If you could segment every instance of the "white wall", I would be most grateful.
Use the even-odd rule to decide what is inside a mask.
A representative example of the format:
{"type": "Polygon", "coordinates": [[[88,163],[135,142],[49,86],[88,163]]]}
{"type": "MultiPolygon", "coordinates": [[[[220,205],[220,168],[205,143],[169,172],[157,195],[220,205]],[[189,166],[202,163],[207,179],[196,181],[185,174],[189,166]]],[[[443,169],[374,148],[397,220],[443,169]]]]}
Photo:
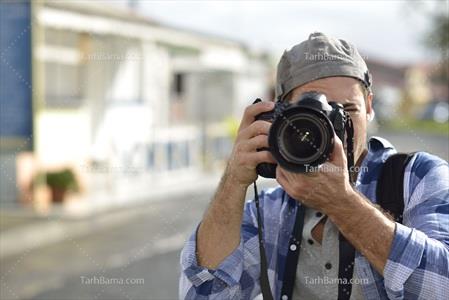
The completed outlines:
{"type": "MultiPolygon", "coordinates": [[[[45,8],[43,13],[38,15],[39,22],[62,31],[84,32],[84,39],[76,58],[82,60],[84,70],[82,83],[83,105],[77,109],[65,110],[40,110],[38,120],[37,152],[48,161],[71,160],[83,166],[90,183],[90,192],[104,193],[106,200],[111,192],[126,195],[134,190],[143,191],[152,182],[165,178],[172,180],[181,176],[190,176],[201,168],[201,117],[209,123],[221,122],[227,117],[239,114],[254,97],[263,96],[267,79],[264,69],[260,63],[249,58],[247,52],[237,43],[211,39],[195,34],[168,28],[155,27],[118,20],[49,8],[45,8]],[[173,73],[181,70],[186,73],[186,94],[184,107],[187,118],[178,124],[170,123],[170,102],[173,73]],[[88,164],[93,161],[107,168],[98,170],[88,164]],[[180,49],[187,49],[187,53],[176,53],[180,49]]],[[[227,134],[220,131],[212,145],[226,145],[222,140],[227,134]]]]}

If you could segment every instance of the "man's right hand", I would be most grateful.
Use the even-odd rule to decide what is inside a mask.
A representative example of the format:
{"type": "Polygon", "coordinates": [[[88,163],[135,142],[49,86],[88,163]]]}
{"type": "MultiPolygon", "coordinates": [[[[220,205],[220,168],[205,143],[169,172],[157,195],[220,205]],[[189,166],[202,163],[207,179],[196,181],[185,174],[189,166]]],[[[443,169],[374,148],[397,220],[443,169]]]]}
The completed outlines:
{"type": "Polygon", "coordinates": [[[261,113],[271,111],[274,107],[274,102],[259,102],[249,106],[245,109],[244,113],[226,171],[228,178],[234,183],[246,188],[257,178],[256,166],[261,163],[277,163],[269,151],[257,151],[257,149],[268,147],[268,134],[271,123],[260,120],[255,121],[255,117],[261,113]]]}
{"type": "Polygon", "coordinates": [[[197,243],[197,259],[199,265],[211,269],[216,269],[222,261],[236,249],[240,242],[240,230],[242,222],[245,198],[247,187],[257,178],[256,167],[260,162],[276,163],[269,151],[256,151],[260,148],[268,147],[268,135],[271,124],[261,120],[255,121],[255,116],[263,112],[271,111],[274,107],[274,102],[259,102],[246,108],[240,125],[232,153],[225,172],[208,209],[205,214],[198,230],[197,243]]]}

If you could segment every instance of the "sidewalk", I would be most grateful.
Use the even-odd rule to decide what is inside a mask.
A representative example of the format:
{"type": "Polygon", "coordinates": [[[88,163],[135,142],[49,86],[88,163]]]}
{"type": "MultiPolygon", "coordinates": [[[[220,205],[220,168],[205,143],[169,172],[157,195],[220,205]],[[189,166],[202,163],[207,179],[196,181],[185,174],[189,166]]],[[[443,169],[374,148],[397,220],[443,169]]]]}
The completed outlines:
{"type": "Polygon", "coordinates": [[[61,209],[56,208],[47,216],[41,216],[28,209],[4,211],[0,211],[0,258],[4,258],[9,256],[27,251],[66,239],[84,235],[112,226],[124,223],[136,216],[141,215],[150,204],[156,201],[169,201],[184,194],[197,193],[212,193],[219,181],[220,173],[204,174],[170,185],[162,185],[155,187],[147,186],[145,192],[128,199],[112,199],[110,205],[91,205],[81,213],[78,212],[74,214],[61,209]]]}
{"type": "MultiPolygon", "coordinates": [[[[151,204],[160,201],[171,201],[184,195],[191,195],[203,193],[211,195],[218,184],[221,173],[213,174],[206,174],[167,186],[162,185],[155,188],[147,186],[146,193],[140,193],[140,196],[129,199],[121,199],[117,201],[111,201],[114,205],[97,207],[87,210],[82,214],[70,214],[61,210],[56,210],[47,216],[40,216],[30,211],[0,211],[0,259],[4,258],[67,239],[71,239],[114,226],[126,223],[136,217],[144,215],[151,208],[151,204]]],[[[262,178],[258,180],[262,186],[272,180],[262,178]]]]}

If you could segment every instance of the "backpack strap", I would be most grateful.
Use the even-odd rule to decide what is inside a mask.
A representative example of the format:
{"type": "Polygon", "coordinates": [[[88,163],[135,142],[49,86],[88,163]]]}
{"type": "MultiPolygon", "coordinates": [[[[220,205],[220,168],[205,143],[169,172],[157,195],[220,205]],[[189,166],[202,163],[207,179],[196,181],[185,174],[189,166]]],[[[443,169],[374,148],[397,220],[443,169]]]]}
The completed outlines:
{"type": "Polygon", "coordinates": [[[396,222],[402,223],[403,219],[404,203],[404,190],[403,186],[405,169],[408,163],[415,153],[397,153],[390,156],[381,167],[377,183],[376,194],[377,203],[385,210],[393,216],[396,222]]]}

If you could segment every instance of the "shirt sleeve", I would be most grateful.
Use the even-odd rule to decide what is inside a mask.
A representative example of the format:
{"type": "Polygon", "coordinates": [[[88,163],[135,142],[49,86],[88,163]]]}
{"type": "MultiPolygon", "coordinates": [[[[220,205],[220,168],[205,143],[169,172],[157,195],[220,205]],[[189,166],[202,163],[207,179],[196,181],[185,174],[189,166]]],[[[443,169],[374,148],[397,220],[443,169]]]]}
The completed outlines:
{"type": "Polygon", "coordinates": [[[427,154],[418,154],[410,171],[408,184],[404,184],[404,193],[408,192],[409,197],[404,209],[404,225],[397,223],[391,250],[384,271],[384,283],[389,299],[447,299],[449,292],[449,167],[447,162],[427,154]]]}
{"type": "MultiPolygon", "coordinates": [[[[179,293],[180,299],[251,299],[256,295],[260,293],[259,279],[260,275],[258,235],[256,212],[254,201],[250,201],[245,204],[241,230],[240,242],[237,248],[226,258],[221,263],[215,270],[208,269],[198,265],[196,254],[196,246],[197,230],[194,232],[186,243],[181,253],[180,264],[181,262],[181,275],[179,285],[179,293]]],[[[262,191],[259,196],[261,207],[264,199],[264,191],[262,191]]]]}

